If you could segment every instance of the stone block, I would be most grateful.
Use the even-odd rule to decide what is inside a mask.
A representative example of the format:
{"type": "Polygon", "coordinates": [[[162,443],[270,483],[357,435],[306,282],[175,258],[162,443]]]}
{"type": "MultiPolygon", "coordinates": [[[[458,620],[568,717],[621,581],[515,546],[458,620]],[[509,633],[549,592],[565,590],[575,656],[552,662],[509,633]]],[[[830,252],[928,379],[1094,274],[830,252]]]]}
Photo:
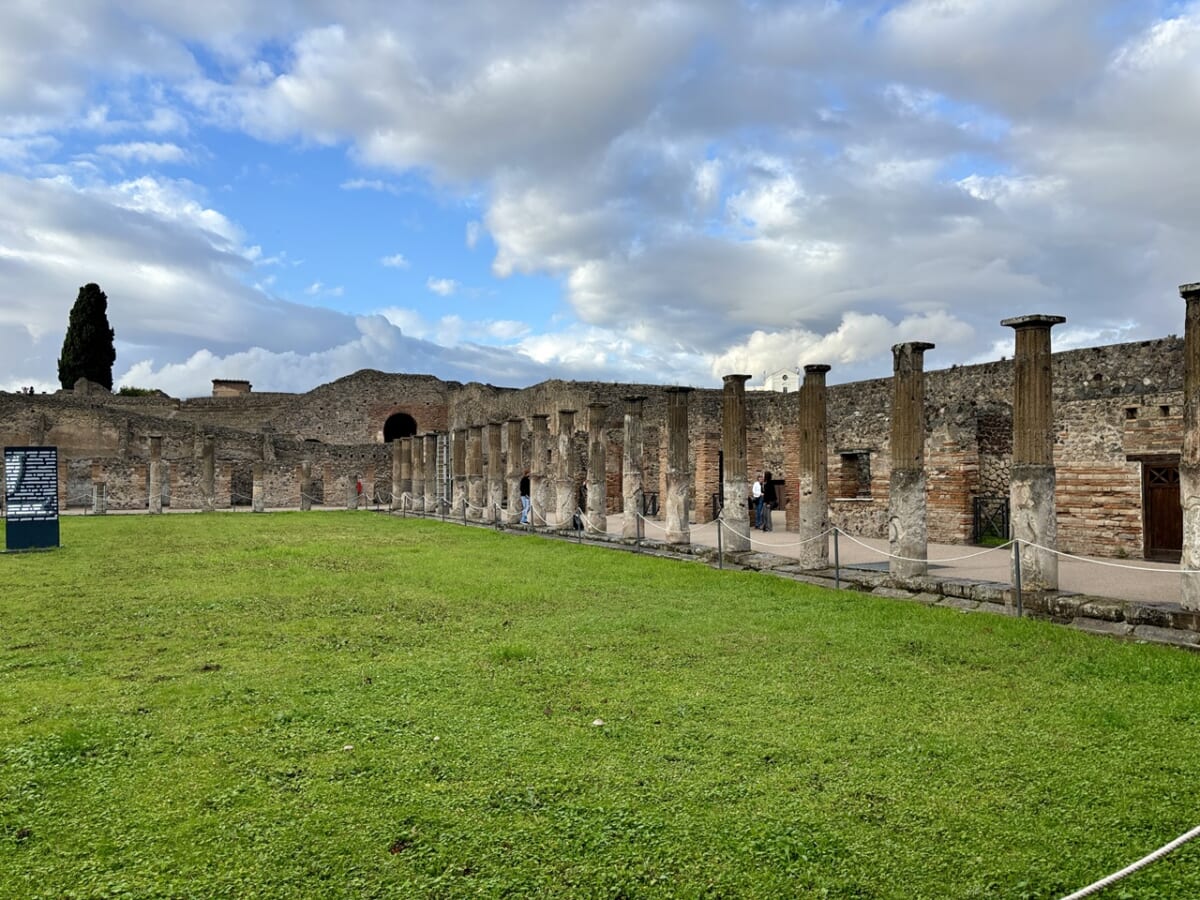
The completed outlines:
{"type": "Polygon", "coordinates": [[[1192,649],[1200,649],[1200,633],[1186,631],[1146,624],[1133,627],[1133,635],[1136,639],[1165,644],[1192,649]]]}
{"type": "Polygon", "coordinates": [[[1129,637],[1135,628],[1127,623],[1089,617],[1090,616],[1082,615],[1075,618],[1069,623],[1070,627],[1093,634],[1099,634],[1120,637],[1129,637]]]}

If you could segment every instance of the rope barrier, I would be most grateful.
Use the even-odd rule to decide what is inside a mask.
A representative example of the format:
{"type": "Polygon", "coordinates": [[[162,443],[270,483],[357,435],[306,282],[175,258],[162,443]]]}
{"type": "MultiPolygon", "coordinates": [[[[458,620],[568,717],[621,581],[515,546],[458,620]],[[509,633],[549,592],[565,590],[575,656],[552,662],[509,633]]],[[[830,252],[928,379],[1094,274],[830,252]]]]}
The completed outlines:
{"type": "Polygon", "coordinates": [[[1063,900],[1080,900],[1108,887],[1161,858],[1200,835],[1200,825],[1184,834],[1132,864],[1090,885],[1063,898],[1063,900]]]}
{"type": "Polygon", "coordinates": [[[1200,574],[1200,570],[1170,569],[1165,569],[1126,565],[1082,557],[1060,551],[1027,541],[1020,541],[1022,546],[1042,550],[1067,559],[1113,568],[1152,573],[1189,575],[1200,574]]]}
{"type": "Polygon", "coordinates": [[[957,562],[982,556],[996,551],[1009,549],[1015,541],[1010,541],[1002,545],[963,556],[933,559],[923,559],[900,556],[874,547],[859,540],[838,527],[838,532],[856,544],[877,554],[893,559],[904,561],[918,562],[934,564],[940,563],[957,562]]]}

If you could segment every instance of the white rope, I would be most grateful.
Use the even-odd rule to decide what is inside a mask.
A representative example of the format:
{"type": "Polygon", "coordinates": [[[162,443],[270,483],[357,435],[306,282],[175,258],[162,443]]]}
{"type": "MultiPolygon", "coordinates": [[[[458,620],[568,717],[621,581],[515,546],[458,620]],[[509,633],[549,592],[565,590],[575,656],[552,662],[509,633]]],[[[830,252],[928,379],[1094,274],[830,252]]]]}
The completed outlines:
{"type": "Polygon", "coordinates": [[[1086,887],[1063,898],[1063,900],[1081,900],[1111,885],[1168,854],[1184,844],[1200,835],[1200,825],[1134,863],[1086,887]]]}
{"type": "Polygon", "coordinates": [[[1074,555],[1043,546],[1035,543],[1021,540],[1020,542],[1023,546],[1037,549],[1052,553],[1060,557],[1097,565],[1126,570],[1175,575],[1184,574],[1200,574],[1200,570],[1168,569],[1134,566],[1107,562],[1074,555]]]}
{"type": "Polygon", "coordinates": [[[896,555],[874,547],[863,542],[838,527],[838,532],[856,544],[877,554],[896,560],[936,564],[961,561],[971,559],[1011,547],[1013,541],[993,548],[988,548],[978,552],[957,557],[930,559],[913,558],[896,555]]]}

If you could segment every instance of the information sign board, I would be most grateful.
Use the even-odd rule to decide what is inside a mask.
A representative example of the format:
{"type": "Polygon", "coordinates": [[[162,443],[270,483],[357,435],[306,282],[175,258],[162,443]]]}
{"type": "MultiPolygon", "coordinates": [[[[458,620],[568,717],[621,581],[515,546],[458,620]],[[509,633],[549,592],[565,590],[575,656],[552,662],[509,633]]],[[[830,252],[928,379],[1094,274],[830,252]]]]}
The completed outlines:
{"type": "Polygon", "coordinates": [[[5,447],[4,460],[6,523],[6,546],[9,551],[59,547],[60,543],[58,512],[58,453],[56,447],[5,447]]]}

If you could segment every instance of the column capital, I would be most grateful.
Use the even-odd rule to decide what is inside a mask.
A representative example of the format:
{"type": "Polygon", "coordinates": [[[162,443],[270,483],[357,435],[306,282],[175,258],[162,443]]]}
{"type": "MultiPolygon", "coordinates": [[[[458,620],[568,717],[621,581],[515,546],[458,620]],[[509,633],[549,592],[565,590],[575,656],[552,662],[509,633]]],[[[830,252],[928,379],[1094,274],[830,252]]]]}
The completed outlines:
{"type": "Polygon", "coordinates": [[[549,418],[548,414],[538,413],[540,414],[533,414],[530,418],[536,421],[548,422],[549,418]]]}
{"type": "Polygon", "coordinates": [[[672,394],[686,394],[692,392],[694,388],[683,386],[668,386],[663,389],[665,393],[672,394]]]}
{"type": "Polygon", "coordinates": [[[599,401],[593,401],[588,403],[588,409],[594,411],[601,411],[606,410],[609,404],[599,401]]]}
{"type": "Polygon", "coordinates": [[[567,415],[574,416],[578,410],[573,409],[559,409],[559,415],[567,415]]]}
{"type": "Polygon", "coordinates": [[[1179,293],[1182,299],[1189,301],[1196,299],[1200,299],[1200,282],[1179,285],[1179,293]]]}
{"type": "Polygon", "coordinates": [[[1054,315],[1034,314],[1014,317],[1002,320],[1000,324],[1018,330],[1033,328],[1043,328],[1047,329],[1066,322],[1066,317],[1054,315]]]}
{"type": "Polygon", "coordinates": [[[935,344],[928,342],[916,341],[899,343],[892,346],[892,351],[895,356],[905,352],[916,353],[922,353],[935,347],[935,344]]]}
{"type": "Polygon", "coordinates": [[[825,364],[807,364],[803,367],[806,374],[823,374],[828,372],[832,369],[831,365],[825,364]]]}
{"type": "Polygon", "coordinates": [[[731,374],[723,376],[724,385],[743,384],[753,376],[748,374],[731,374]]]}
{"type": "Polygon", "coordinates": [[[629,403],[635,403],[643,401],[648,398],[644,395],[629,395],[621,397],[622,401],[629,403]]]}

